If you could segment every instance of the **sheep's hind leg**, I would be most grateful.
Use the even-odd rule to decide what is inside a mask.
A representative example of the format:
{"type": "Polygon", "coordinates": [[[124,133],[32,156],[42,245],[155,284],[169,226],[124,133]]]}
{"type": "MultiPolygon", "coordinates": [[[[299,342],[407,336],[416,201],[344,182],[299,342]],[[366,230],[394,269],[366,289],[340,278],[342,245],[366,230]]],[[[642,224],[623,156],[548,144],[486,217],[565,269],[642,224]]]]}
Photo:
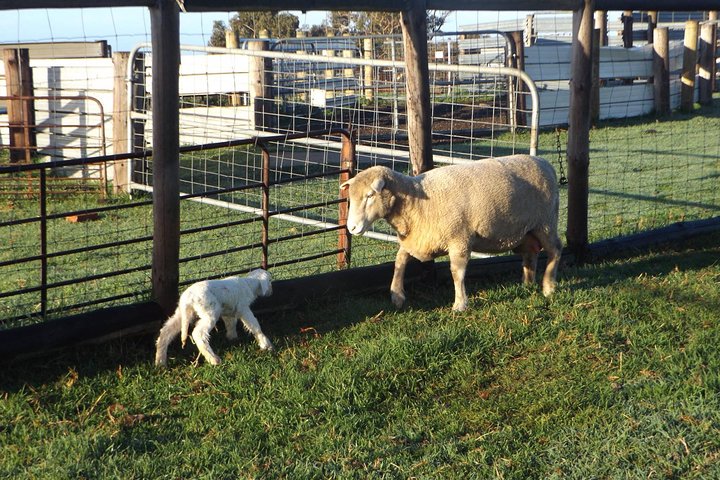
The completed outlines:
{"type": "Polygon", "coordinates": [[[398,308],[402,307],[406,298],[404,288],[404,276],[406,267],[411,257],[411,256],[404,248],[400,247],[397,253],[395,263],[393,275],[390,290],[392,303],[398,308]]]}
{"type": "Polygon", "coordinates": [[[466,249],[462,250],[452,250],[449,252],[450,264],[450,268],[454,284],[455,296],[453,307],[453,311],[464,311],[467,307],[467,295],[464,281],[467,264],[469,260],[469,250],[466,249]]]}
{"type": "Polygon", "coordinates": [[[530,285],[534,283],[537,269],[538,254],[541,249],[541,245],[538,239],[531,232],[525,235],[522,241],[513,251],[514,252],[522,255],[523,274],[522,279],[524,285],[530,285]]]}
{"type": "Polygon", "coordinates": [[[218,365],[221,363],[221,359],[215,354],[210,345],[209,342],[210,333],[216,323],[217,319],[206,315],[205,313],[198,312],[200,318],[196,323],[192,333],[192,337],[199,351],[208,362],[213,365],[218,365]]]}
{"type": "Polygon", "coordinates": [[[163,367],[167,365],[167,353],[168,347],[172,340],[180,333],[181,325],[181,315],[175,314],[167,320],[161,329],[158,337],[156,343],[155,366],[163,366],[163,367]]]}
{"type": "Polygon", "coordinates": [[[274,348],[271,342],[264,334],[256,318],[248,306],[240,311],[240,317],[245,327],[255,338],[262,350],[273,350],[274,348]]]}
{"type": "Polygon", "coordinates": [[[557,234],[551,234],[547,235],[539,232],[534,234],[540,242],[547,255],[547,263],[543,279],[543,294],[547,297],[553,293],[556,287],[556,277],[557,271],[561,257],[562,249],[562,243],[557,234]]]}

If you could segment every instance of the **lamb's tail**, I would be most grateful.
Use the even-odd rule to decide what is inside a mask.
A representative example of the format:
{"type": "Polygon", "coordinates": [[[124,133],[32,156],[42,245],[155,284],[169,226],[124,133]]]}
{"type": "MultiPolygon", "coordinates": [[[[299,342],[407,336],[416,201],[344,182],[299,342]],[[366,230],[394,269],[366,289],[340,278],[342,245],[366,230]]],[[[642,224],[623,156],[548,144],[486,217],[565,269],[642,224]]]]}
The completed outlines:
{"type": "Polygon", "coordinates": [[[183,349],[185,345],[188,335],[190,323],[193,317],[194,312],[192,306],[188,304],[184,304],[180,303],[176,312],[176,315],[180,315],[181,319],[181,342],[183,349]]]}

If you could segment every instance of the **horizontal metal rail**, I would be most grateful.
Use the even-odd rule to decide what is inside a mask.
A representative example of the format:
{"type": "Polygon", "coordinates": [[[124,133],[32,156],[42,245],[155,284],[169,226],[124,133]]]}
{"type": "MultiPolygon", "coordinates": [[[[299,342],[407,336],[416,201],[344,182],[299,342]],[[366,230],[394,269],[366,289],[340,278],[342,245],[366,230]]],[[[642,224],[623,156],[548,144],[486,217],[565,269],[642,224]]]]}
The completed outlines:
{"type": "MultiPolygon", "coordinates": [[[[83,166],[114,161],[152,157],[152,150],[140,153],[116,154],[83,159],[59,160],[33,164],[13,164],[0,166],[0,175],[38,174],[40,214],[32,217],[0,222],[0,228],[31,224],[40,224],[40,245],[38,254],[0,262],[0,267],[40,262],[40,284],[8,292],[0,292],[0,298],[40,293],[40,311],[13,317],[17,320],[38,315],[42,317],[52,314],[138,296],[138,292],[110,296],[50,309],[48,305],[48,292],[53,289],[141,272],[152,271],[152,265],[146,264],[77,278],[48,282],[49,260],[67,256],[153,241],[151,235],[50,252],[47,233],[49,221],[75,215],[116,211],[152,205],[152,200],[142,200],[131,204],[113,205],[49,214],[47,210],[47,169],[74,166],[83,166]]],[[[322,172],[270,181],[269,174],[269,153],[267,143],[299,139],[309,134],[273,135],[262,137],[182,147],[181,152],[203,151],[247,145],[259,148],[263,151],[263,179],[259,182],[254,182],[239,186],[181,195],[179,200],[188,200],[206,203],[226,203],[219,200],[208,198],[251,189],[260,189],[263,193],[263,203],[260,209],[252,209],[258,216],[212,225],[184,229],[180,231],[180,236],[263,221],[263,237],[261,241],[216,252],[210,252],[179,259],[180,264],[256,248],[263,248],[263,267],[268,267],[268,245],[295,239],[297,235],[270,239],[268,232],[268,222],[270,218],[282,219],[290,217],[289,213],[334,205],[344,206],[347,202],[342,198],[287,208],[270,209],[269,197],[271,187],[311,179],[327,177],[340,177],[340,183],[350,177],[354,169],[354,158],[345,158],[340,168],[336,168],[322,172]]],[[[342,262],[338,259],[338,265],[346,265],[349,260],[349,240],[345,246],[339,239],[340,247],[326,252],[293,259],[292,263],[307,261],[332,255],[344,256],[342,262]]],[[[340,237],[348,235],[344,223],[335,224],[307,219],[308,223],[319,229],[299,236],[308,236],[337,231],[340,237]]],[[[354,154],[351,135],[342,129],[334,128],[308,133],[317,136],[341,135],[348,152],[354,154]]],[[[5,318],[0,320],[0,324],[14,320],[5,318]]]]}

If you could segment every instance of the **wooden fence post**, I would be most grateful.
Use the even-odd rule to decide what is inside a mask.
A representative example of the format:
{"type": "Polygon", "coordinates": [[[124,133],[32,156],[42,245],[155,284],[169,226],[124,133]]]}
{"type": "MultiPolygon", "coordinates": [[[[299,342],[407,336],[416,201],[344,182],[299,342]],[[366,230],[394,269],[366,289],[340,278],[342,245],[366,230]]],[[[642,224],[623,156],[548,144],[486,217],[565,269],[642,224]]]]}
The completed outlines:
{"type": "Polygon", "coordinates": [[[655,111],[656,115],[664,115],[670,112],[669,77],[669,40],[667,27],[654,28],[653,49],[653,82],[655,111]]]}
{"type": "Polygon", "coordinates": [[[591,73],[591,95],[590,112],[591,122],[594,126],[599,120],[600,116],[600,90],[601,86],[600,81],[600,50],[602,35],[602,31],[597,28],[593,29],[591,73]]]}
{"type": "MultiPolygon", "coordinates": [[[[373,100],[373,67],[367,64],[364,68],[364,73],[363,77],[364,81],[364,97],[368,100],[373,100]]],[[[363,41],[363,58],[366,60],[372,60],[374,57],[374,42],[372,38],[365,38],[363,41]]]]}
{"type": "Polygon", "coordinates": [[[698,62],[699,66],[698,73],[699,101],[701,105],[708,105],[712,103],[712,91],[714,67],[716,52],[716,26],[714,22],[703,22],[701,26],[699,49],[699,57],[698,62]]]}
{"type": "Polygon", "coordinates": [[[607,17],[607,11],[598,10],[594,12],[595,25],[595,29],[600,30],[599,42],[599,46],[608,46],[607,17]]]}
{"type": "MultiPolygon", "coordinates": [[[[510,123],[516,125],[527,125],[526,111],[527,109],[526,94],[527,90],[523,81],[517,81],[517,87],[516,91],[517,99],[515,103],[515,109],[510,113],[515,115],[515,121],[510,123]]],[[[524,71],[525,67],[524,63],[525,47],[523,31],[508,32],[514,45],[514,58],[511,59],[511,67],[524,71]]],[[[511,83],[515,84],[516,80],[511,78],[511,83]]]]}
{"type": "Polygon", "coordinates": [[[3,53],[4,59],[7,96],[18,97],[7,102],[9,132],[10,136],[10,153],[9,158],[11,163],[23,162],[31,163],[34,150],[37,145],[35,134],[35,114],[34,101],[29,97],[33,97],[33,88],[32,71],[29,64],[29,49],[5,49],[3,53]]]}
{"type": "Polygon", "coordinates": [[[408,8],[401,12],[401,23],[404,45],[404,55],[406,66],[406,108],[408,131],[409,152],[413,175],[417,175],[433,168],[431,123],[432,109],[430,94],[427,41],[427,27],[426,6],[424,0],[414,0],[408,3],[408,8]]]}
{"type": "MultiPolygon", "coordinates": [[[[271,126],[271,121],[273,109],[272,96],[270,92],[271,87],[272,63],[272,59],[258,56],[250,56],[248,77],[249,85],[249,102],[253,107],[253,129],[258,130],[264,130],[271,126]]],[[[253,51],[265,51],[269,49],[268,41],[264,39],[248,41],[248,50],[253,51]]]]}
{"type": "Polygon", "coordinates": [[[654,39],[654,31],[657,26],[657,11],[647,11],[647,40],[648,44],[653,43],[654,39]]]}
{"type": "MultiPolygon", "coordinates": [[[[128,144],[128,130],[129,126],[128,103],[128,93],[126,79],[129,56],[129,52],[115,52],[112,56],[114,71],[113,104],[112,120],[113,130],[113,154],[125,153],[129,151],[128,144]]],[[[129,160],[122,160],[113,163],[113,185],[112,190],[115,195],[125,192],[129,194],[128,171],[129,160]]]]}
{"type": "Polygon", "coordinates": [[[568,208],[567,235],[568,249],[574,254],[577,261],[581,263],[586,259],[588,245],[589,145],[592,54],[593,18],[593,0],[584,0],[583,5],[580,9],[573,12],[573,38],[571,66],[569,124],[567,150],[568,172],[568,208]]]}
{"type": "Polygon", "coordinates": [[[151,23],[152,55],[152,114],[153,136],[153,241],[152,264],[152,290],[154,299],[168,315],[173,312],[177,303],[179,277],[180,217],[179,182],[179,68],[180,63],[179,10],[176,0],[158,0],[155,6],[149,7],[151,23]]]}
{"type": "Polygon", "coordinates": [[[623,25],[622,35],[623,43],[623,48],[633,48],[633,36],[634,20],[632,10],[627,10],[622,13],[621,17],[621,21],[623,25]]]}
{"type": "Polygon", "coordinates": [[[687,20],[685,24],[683,62],[681,80],[681,100],[680,109],[684,112],[691,112],[693,108],[694,100],[697,54],[698,32],[698,22],[695,20],[687,20]]]}
{"type": "MultiPolygon", "coordinates": [[[[720,27],[718,27],[718,10],[708,11],[708,20],[714,23],[715,25],[713,40],[711,43],[715,46],[714,51],[715,58],[717,59],[718,30],[720,27]]],[[[711,88],[712,92],[718,91],[717,84],[717,77],[716,79],[718,69],[716,61],[711,62],[712,67],[711,78],[711,88]]]]}

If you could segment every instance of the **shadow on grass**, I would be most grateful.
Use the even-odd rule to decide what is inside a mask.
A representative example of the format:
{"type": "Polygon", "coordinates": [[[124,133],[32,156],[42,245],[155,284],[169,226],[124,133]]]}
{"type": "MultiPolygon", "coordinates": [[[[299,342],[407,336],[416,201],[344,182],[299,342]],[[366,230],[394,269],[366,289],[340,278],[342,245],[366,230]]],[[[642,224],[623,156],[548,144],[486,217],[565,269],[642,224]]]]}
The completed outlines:
{"type": "MultiPolygon", "coordinates": [[[[138,367],[146,374],[152,376],[156,333],[123,338],[99,344],[92,344],[60,350],[40,356],[6,362],[0,372],[0,394],[64,381],[70,375],[93,377],[101,373],[114,371],[121,375],[123,369],[138,367]]],[[[263,329],[280,349],[287,345],[300,344],[316,336],[343,329],[376,318],[384,312],[396,311],[389,298],[389,291],[385,288],[381,291],[363,294],[346,294],[334,299],[314,302],[295,309],[257,316],[263,329]]],[[[712,242],[696,247],[705,249],[680,251],[660,250],[656,253],[627,259],[619,258],[579,267],[561,267],[558,274],[559,288],[577,291],[610,286],[641,275],[664,276],[678,269],[682,271],[703,269],[720,263],[720,249],[715,236],[712,242]]],[[[453,299],[453,284],[447,279],[407,286],[407,307],[418,312],[451,307],[453,299]]],[[[503,273],[493,273],[480,279],[468,280],[468,295],[474,296],[483,291],[517,285],[521,272],[509,269],[503,273]]],[[[210,339],[213,347],[220,355],[238,345],[256,345],[250,334],[241,334],[238,340],[231,342],[226,339],[222,321],[210,339]]],[[[169,352],[174,364],[184,368],[190,365],[198,354],[194,345],[181,349],[178,340],[172,344],[169,352]]],[[[720,309],[720,305],[693,294],[678,292],[674,298],[680,301],[705,303],[708,308],[720,309]]],[[[538,271],[539,280],[543,271],[542,266],[538,271]]],[[[523,294],[533,295],[526,289],[523,294]]],[[[533,292],[539,293],[537,286],[533,292]]]]}

